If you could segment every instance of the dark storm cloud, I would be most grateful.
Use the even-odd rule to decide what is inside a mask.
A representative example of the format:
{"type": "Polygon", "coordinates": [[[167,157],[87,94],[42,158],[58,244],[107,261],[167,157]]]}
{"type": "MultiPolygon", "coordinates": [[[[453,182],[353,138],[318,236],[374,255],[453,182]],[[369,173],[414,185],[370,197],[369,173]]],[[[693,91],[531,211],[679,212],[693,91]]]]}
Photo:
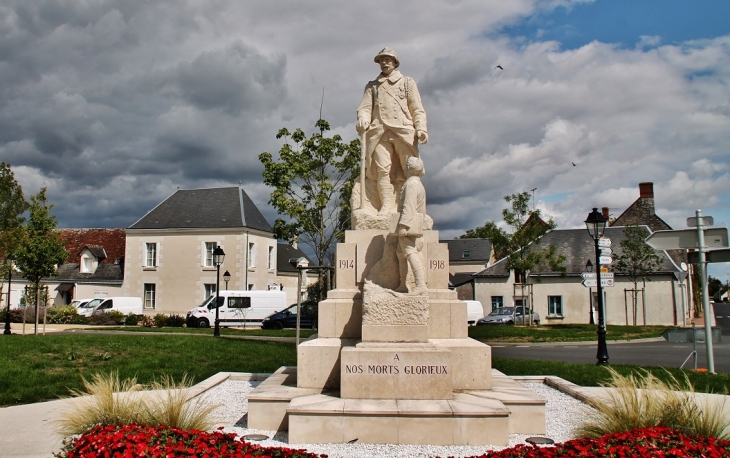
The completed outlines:
{"type": "Polygon", "coordinates": [[[220,109],[232,116],[238,116],[244,110],[254,113],[263,110],[275,109],[287,92],[283,86],[286,67],[286,58],[282,56],[271,58],[262,55],[252,48],[240,43],[221,51],[203,53],[191,62],[180,64],[175,71],[181,97],[187,102],[202,110],[220,109]]]}

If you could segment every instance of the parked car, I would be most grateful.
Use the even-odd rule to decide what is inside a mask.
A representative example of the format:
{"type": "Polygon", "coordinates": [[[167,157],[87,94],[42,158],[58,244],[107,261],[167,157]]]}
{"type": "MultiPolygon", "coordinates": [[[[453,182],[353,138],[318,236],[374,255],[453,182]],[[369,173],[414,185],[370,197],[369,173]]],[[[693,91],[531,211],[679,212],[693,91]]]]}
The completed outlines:
{"type": "Polygon", "coordinates": [[[143,306],[141,297],[107,297],[94,299],[85,304],[77,308],[79,315],[89,317],[93,314],[99,314],[105,312],[118,311],[126,315],[130,313],[137,315],[143,315],[143,306]]]}
{"type": "MultiPolygon", "coordinates": [[[[297,312],[297,304],[293,304],[285,309],[270,315],[263,320],[261,326],[264,329],[273,329],[296,328],[297,312]]],[[[300,319],[300,328],[312,328],[316,327],[316,320],[317,319],[303,313],[300,319]]]]}
{"type": "MultiPolygon", "coordinates": [[[[500,324],[524,324],[525,318],[529,324],[530,320],[529,314],[525,315],[523,306],[519,306],[515,307],[505,307],[497,308],[488,315],[477,321],[477,325],[500,324]]],[[[540,323],[540,316],[536,313],[532,313],[532,323],[539,325],[540,323]]]]}
{"type": "Polygon", "coordinates": [[[89,302],[93,300],[93,298],[91,299],[74,299],[71,303],[70,305],[78,309],[78,308],[83,307],[89,302]]]}

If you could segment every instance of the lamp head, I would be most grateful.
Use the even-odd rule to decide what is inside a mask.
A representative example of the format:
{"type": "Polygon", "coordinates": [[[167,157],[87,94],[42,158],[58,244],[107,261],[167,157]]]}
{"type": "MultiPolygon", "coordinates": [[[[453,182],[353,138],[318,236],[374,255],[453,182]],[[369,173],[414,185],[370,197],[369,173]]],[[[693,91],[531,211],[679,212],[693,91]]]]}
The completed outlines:
{"type": "Polygon", "coordinates": [[[592,212],[588,216],[585,222],[587,229],[592,238],[595,240],[603,236],[604,231],[606,227],[607,219],[596,209],[598,208],[593,208],[592,212]]]}

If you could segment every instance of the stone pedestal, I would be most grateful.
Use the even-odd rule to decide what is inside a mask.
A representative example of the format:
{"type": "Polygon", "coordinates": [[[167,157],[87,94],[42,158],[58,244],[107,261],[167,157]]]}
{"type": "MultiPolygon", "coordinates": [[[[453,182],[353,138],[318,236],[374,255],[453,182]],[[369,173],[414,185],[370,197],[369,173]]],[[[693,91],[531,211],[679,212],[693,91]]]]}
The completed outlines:
{"type": "Polygon", "coordinates": [[[299,345],[295,385],[286,369],[263,383],[250,396],[249,427],[259,429],[289,429],[290,443],[339,443],[355,439],[367,443],[458,445],[507,445],[509,432],[542,434],[545,430],[544,402],[517,383],[503,376],[494,387],[490,347],[468,338],[466,304],[448,289],[448,248],[438,242],[438,232],[424,230],[423,262],[426,269],[427,294],[410,296],[391,291],[400,284],[396,251],[397,237],[381,229],[347,231],[345,242],[337,246],[336,289],[328,293],[328,299],[319,304],[319,334],[299,345]]]}

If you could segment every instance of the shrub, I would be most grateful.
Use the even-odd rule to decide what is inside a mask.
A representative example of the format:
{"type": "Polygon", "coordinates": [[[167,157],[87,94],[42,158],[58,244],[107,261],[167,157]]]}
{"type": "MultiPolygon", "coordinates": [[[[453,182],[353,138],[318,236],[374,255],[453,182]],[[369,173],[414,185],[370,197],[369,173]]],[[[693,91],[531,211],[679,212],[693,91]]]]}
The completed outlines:
{"type": "Polygon", "coordinates": [[[78,315],[76,308],[72,306],[52,306],[47,309],[46,314],[47,319],[47,323],[56,324],[68,324],[72,322],[74,315],[78,315]]]}
{"type": "Polygon", "coordinates": [[[142,316],[140,315],[136,315],[130,312],[125,318],[124,321],[124,325],[129,326],[136,326],[139,322],[142,316]]]}
{"type": "Polygon", "coordinates": [[[126,317],[123,313],[117,310],[113,310],[109,312],[108,311],[108,315],[111,320],[113,320],[115,325],[120,325],[124,324],[126,317]]]}
{"type": "MultiPolygon", "coordinates": [[[[112,315],[113,312],[106,312],[98,313],[94,312],[88,319],[88,323],[92,325],[117,325],[117,315],[112,315]]],[[[116,311],[117,314],[121,314],[120,312],[116,311]]]]}
{"type": "Polygon", "coordinates": [[[154,324],[155,323],[152,317],[147,315],[144,315],[141,320],[141,325],[145,327],[152,327],[154,324]]]}
{"type": "Polygon", "coordinates": [[[605,397],[601,397],[599,401],[592,403],[595,409],[576,432],[577,437],[597,438],[607,434],[628,431],[638,428],[661,426],[671,428],[692,435],[710,436],[725,439],[730,439],[730,418],[724,413],[725,401],[713,404],[708,396],[698,396],[686,374],[682,383],[667,371],[668,381],[663,381],[647,371],[624,376],[608,367],[612,380],[602,385],[608,388],[605,397]]]}
{"type": "Polygon", "coordinates": [[[166,319],[166,315],[162,313],[159,313],[154,316],[153,320],[154,322],[154,326],[160,328],[164,327],[166,319]]]}
{"type": "Polygon", "coordinates": [[[167,316],[165,322],[165,326],[170,327],[182,327],[185,323],[185,317],[182,316],[177,314],[174,314],[167,316]]]}
{"type": "MultiPolygon", "coordinates": [[[[21,323],[23,320],[23,309],[17,308],[10,310],[10,321],[13,323],[21,323]]],[[[0,314],[0,322],[6,322],[7,308],[3,308],[0,314]]]]}

